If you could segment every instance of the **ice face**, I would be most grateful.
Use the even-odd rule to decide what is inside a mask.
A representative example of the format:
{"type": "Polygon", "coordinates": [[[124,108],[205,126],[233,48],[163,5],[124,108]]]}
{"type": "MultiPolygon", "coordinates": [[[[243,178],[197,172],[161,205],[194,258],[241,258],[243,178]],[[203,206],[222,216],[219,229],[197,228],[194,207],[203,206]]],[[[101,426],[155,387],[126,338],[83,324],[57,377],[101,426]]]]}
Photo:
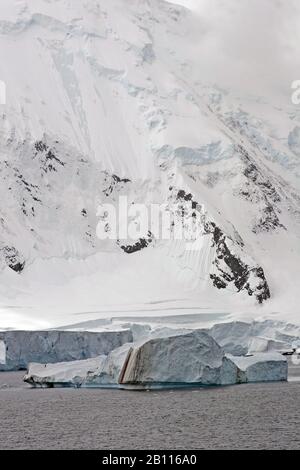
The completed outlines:
{"type": "Polygon", "coordinates": [[[239,321],[215,324],[209,331],[215,340],[221,345],[225,352],[237,356],[245,355],[248,353],[255,353],[276,351],[285,352],[289,351],[294,348],[295,344],[300,341],[300,330],[299,326],[277,321],[268,320],[266,321],[256,321],[247,323],[239,321]]]}
{"type": "MultiPolygon", "coordinates": [[[[0,361],[0,370],[12,370],[25,369],[30,362],[35,362],[52,363],[79,360],[95,357],[101,355],[106,355],[113,350],[125,343],[132,341],[132,334],[130,330],[121,330],[95,333],[91,332],[53,331],[16,331],[0,332],[0,336],[2,347],[2,351],[6,351],[6,362],[0,361]]],[[[1,357],[4,357],[3,352],[1,357]]]]}
{"type": "Polygon", "coordinates": [[[97,356],[99,357],[84,360],[82,361],[76,361],[64,362],[53,364],[48,364],[30,363],[26,374],[24,377],[24,381],[30,383],[31,385],[44,387],[57,386],[67,386],[80,387],[89,375],[95,373],[101,369],[106,358],[106,356],[97,356]]]}
{"type": "Polygon", "coordinates": [[[240,357],[228,356],[237,366],[239,370],[239,376],[238,380],[240,383],[253,382],[286,381],[288,376],[288,365],[286,357],[283,356],[277,353],[260,353],[262,354],[257,354],[247,357],[240,357]]]}
{"type": "Polygon", "coordinates": [[[30,364],[24,380],[36,386],[76,386],[106,388],[121,388],[137,390],[184,386],[196,386],[225,385],[252,382],[283,381],[287,380],[288,367],[286,358],[277,353],[263,353],[245,357],[225,356],[223,350],[205,330],[196,330],[189,333],[174,336],[148,339],[135,344],[130,342],[112,351],[107,355],[83,361],[74,361],[57,364],[30,364]]]}
{"type": "Polygon", "coordinates": [[[78,361],[69,363],[52,365],[30,364],[25,379],[30,383],[40,385],[67,385],[72,386],[80,384],[85,387],[100,387],[139,388],[163,387],[181,385],[221,385],[234,384],[237,380],[237,367],[230,358],[226,358],[220,346],[204,330],[198,330],[191,333],[168,337],[157,338],[136,344],[128,343],[114,350],[101,360],[96,368],[94,362],[86,361],[78,361]]]}
{"type": "MultiPolygon", "coordinates": [[[[182,383],[207,385],[212,384],[222,384],[222,374],[224,366],[224,353],[218,344],[205,331],[199,330],[183,335],[152,339],[136,346],[133,350],[129,358],[127,367],[122,380],[122,385],[141,385],[182,383]]],[[[231,377],[231,383],[235,383],[234,372],[231,377]]]]}
{"type": "Polygon", "coordinates": [[[6,347],[5,342],[0,340],[0,364],[1,364],[5,365],[6,363],[6,347]]]}

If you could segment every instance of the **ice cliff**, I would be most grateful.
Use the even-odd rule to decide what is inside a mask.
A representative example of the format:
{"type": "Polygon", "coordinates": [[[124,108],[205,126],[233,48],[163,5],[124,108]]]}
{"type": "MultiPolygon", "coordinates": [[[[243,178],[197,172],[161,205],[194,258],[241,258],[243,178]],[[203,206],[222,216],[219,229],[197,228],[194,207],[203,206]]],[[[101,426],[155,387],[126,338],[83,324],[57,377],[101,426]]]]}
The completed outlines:
{"type": "Polygon", "coordinates": [[[137,343],[126,344],[104,356],[89,360],[58,364],[29,364],[24,380],[35,386],[69,386],[122,388],[137,390],[191,386],[230,385],[249,382],[280,381],[286,381],[288,368],[286,358],[279,354],[269,353],[254,355],[247,357],[240,357],[226,356],[221,348],[207,332],[202,330],[196,330],[192,332],[180,335],[152,339],[137,343]]]}

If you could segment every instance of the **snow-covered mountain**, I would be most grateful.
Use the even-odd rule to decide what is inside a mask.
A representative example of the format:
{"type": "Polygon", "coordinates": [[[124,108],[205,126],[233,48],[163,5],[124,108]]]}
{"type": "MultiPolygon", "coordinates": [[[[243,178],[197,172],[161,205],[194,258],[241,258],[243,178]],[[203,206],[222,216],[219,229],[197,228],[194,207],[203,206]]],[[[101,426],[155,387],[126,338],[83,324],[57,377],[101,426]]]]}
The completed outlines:
{"type": "Polygon", "coordinates": [[[186,52],[191,44],[193,31],[199,20],[191,11],[163,0],[34,0],[22,1],[2,0],[0,7],[0,78],[7,86],[6,105],[0,105],[0,223],[0,265],[1,327],[54,325],[74,322],[74,314],[86,312],[85,319],[111,316],[111,312],[187,313],[197,311],[248,312],[297,319],[300,251],[300,111],[295,107],[280,107],[257,96],[239,96],[235,93],[202,83],[196,57],[192,60],[186,52]],[[109,202],[117,206],[119,196],[125,196],[133,203],[164,204],[191,202],[193,211],[184,217],[193,217],[194,210],[201,211],[201,228],[196,250],[186,250],[185,242],[159,240],[147,231],[137,242],[101,241],[96,234],[98,204],[109,202]]]}

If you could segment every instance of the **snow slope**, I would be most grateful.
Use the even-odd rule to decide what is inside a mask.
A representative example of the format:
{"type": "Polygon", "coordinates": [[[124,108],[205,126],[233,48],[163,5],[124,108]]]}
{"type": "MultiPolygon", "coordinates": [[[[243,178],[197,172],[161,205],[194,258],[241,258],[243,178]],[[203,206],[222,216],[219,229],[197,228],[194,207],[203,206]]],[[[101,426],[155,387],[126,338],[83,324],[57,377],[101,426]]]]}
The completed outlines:
{"type": "Polygon", "coordinates": [[[3,203],[0,209],[0,328],[44,328],[125,315],[154,315],[203,313],[273,317],[298,321],[298,300],[300,217],[299,207],[300,197],[300,112],[294,107],[281,108],[259,97],[237,96],[232,92],[202,83],[196,57],[187,54],[200,19],[193,12],[163,0],[30,0],[22,1],[2,0],[0,7],[0,77],[7,85],[6,105],[0,105],[0,196],[3,203]],[[190,221],[195,209],[202,214],[197,250],[189,251],[181,241],[163,241],[149,236],[148,231],[138,243],[99,240],[96,235],[98,204],[110,202],[116,206],[120,195],[126,195],[131,203],[165,203],[168,208],[173,203],[191,202],[193,210],[183,216],[190,221]]]}

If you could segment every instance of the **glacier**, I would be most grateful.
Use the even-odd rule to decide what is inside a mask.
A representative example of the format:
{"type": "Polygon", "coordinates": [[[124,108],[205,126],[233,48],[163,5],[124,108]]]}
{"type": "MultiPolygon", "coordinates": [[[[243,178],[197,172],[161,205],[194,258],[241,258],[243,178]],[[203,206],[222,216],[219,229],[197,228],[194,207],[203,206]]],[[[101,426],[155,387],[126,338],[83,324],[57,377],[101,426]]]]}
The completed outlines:
{"type": "Polygon", "coordinates": [[[15,330],[5,331],[0,331],[0,371],[19,370],[27,369],[29,363],[62,363],[95,358],[102,355],[107,356],[106,368],[103,369],[103,374],[98,377],[99,384],[107,381],[111,373],[111,364],[119,364],[111,380],[115,382],[129,349],[146,342],[159,340],[159,346],[162,340],[172,341],[172,338],[191,335],[193,339],[199,329],[208,336],[213,351],[214,341],[218,344],[226,354],[234,356],[244,356],[259,353],[265,353],[278,352],[284,354],[292,354],[300,345],[300,328],[296,325],[268,320],[264,321],[245,322],[237,321],[219,322],[208,328],[209,323],[201,321],[195,322],[195,318],[184,315],[182,317],[148,318],[153,320],[150,324],[139,318],[135,319],[141,323],[124,322],[122,317],[113,321],[96,322],[94,330],[90,322],[77,327],[73,326],[66,330],[22,331],[15,330]],[[118,362],[115,354],[121,355],[118,362]]]}
{"type": "Polygon", "coordinates": [[[300,330],[299,326],[278,321],[264,320],[266,321],[259,321],[247,322],[237,321],[222,323],[220,322],[212,326],[209,331],[212,337],[219,343],[226,353],[236,356],[241,356],[254,353],[262,353],[274,351],[281,352],[291,352],[296,349],[300,338],[300,330]]]}
{"type": "Polygon", "coordinates": [[[252,382],[287,381],[288,366],[286,358],[279,353],[264,353],[238,357],[225,354],[223,350],[205,330],[196,330],[192,332],[143,340],[136,343],[127,343],[106,355],[83,361],[72,361],[67,363],[51,364],[43,364],[29,363],[24,381],[36,387],[70,386],[75,387],[108,388],[115,388],[133,390],[146,390],[162,388],[209,386],[221,386],[252,382]]]}

